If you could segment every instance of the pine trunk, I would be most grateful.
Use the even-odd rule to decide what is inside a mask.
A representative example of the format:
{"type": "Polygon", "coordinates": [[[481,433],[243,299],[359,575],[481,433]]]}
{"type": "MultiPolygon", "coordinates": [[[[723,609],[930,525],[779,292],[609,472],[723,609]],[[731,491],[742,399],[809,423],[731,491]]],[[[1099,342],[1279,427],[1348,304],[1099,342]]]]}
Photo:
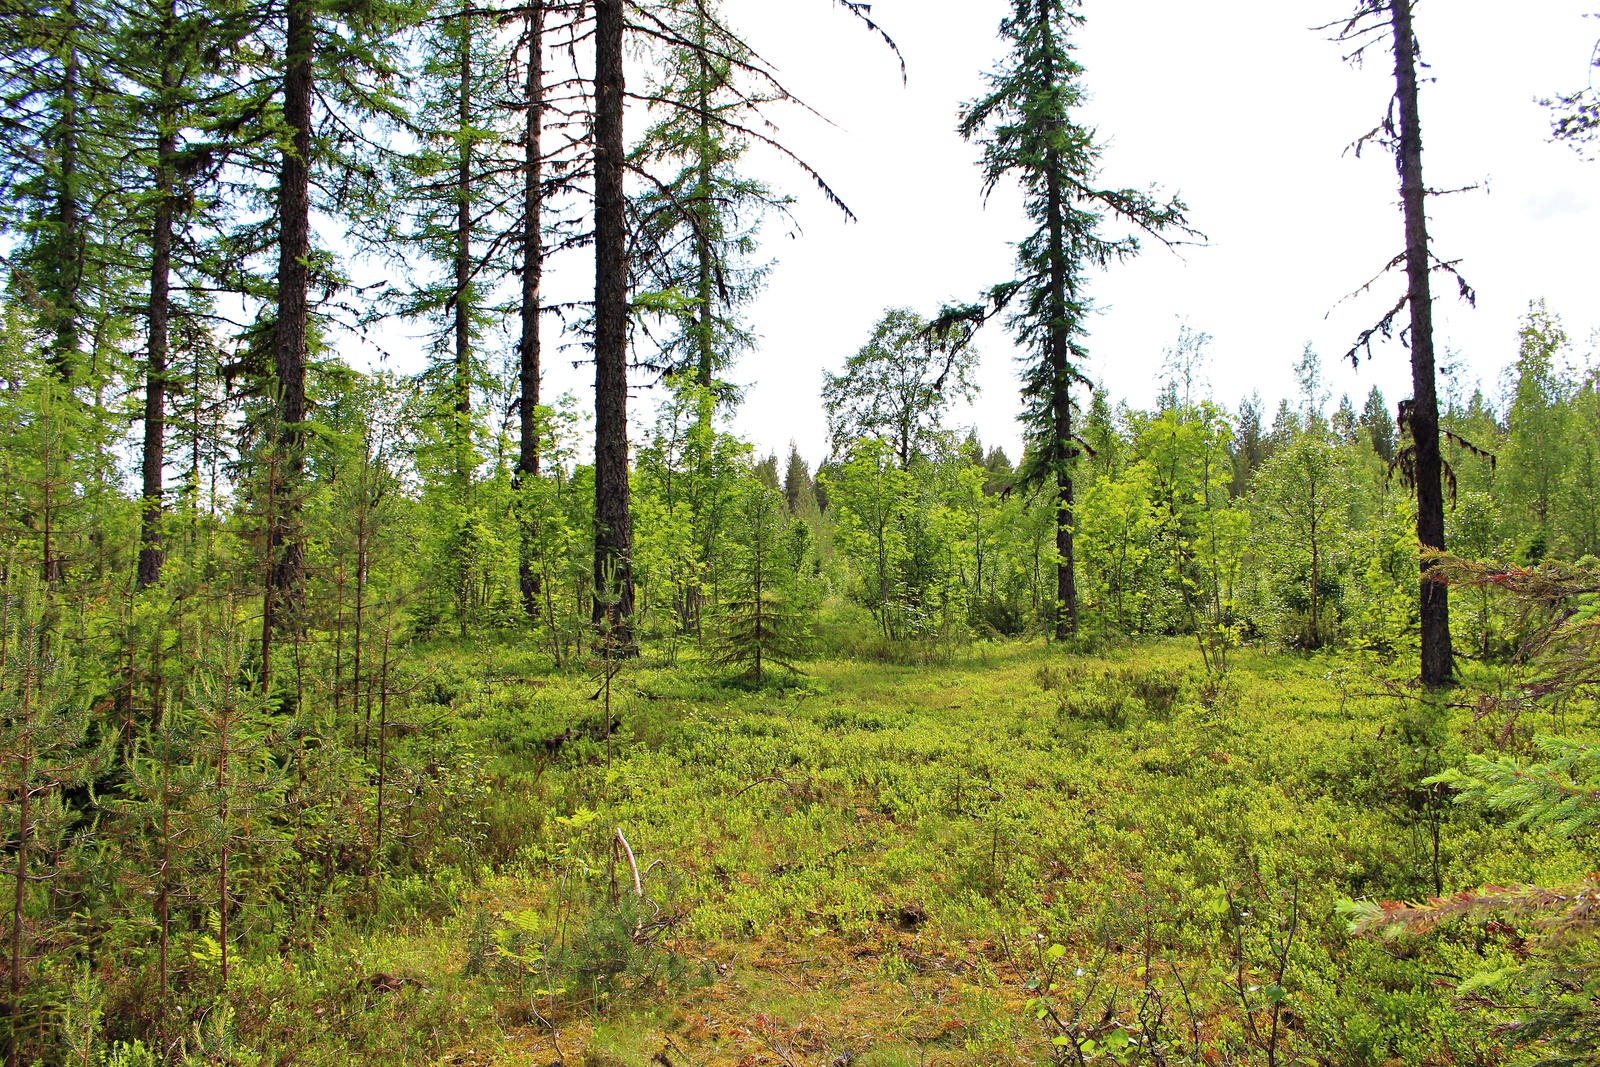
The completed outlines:
{"type": "MultiPolygon", "coordinates": [[[[1426,193],[1422,172],[1422,149],[1411,0],[1390,0],[1401,126],[1398,159],[1405,224],[1414,402],[1412,420],[1418,505],[1417,536],[1423,550],[1445,550],[1445,524],[1430,284],[1430,253],[1426,222],[1426,193]]],[[[1421,681],[1430,688],[1446,684],[1454,671],[1448,612],[1448,586],[1431,575],[1432,561],[1423,560],[1420,577],[1421,681]]]]}
{"type": "Polygon", "coordinates": [[[623,89],[624,0],[596,0],[595,240],[596,260],[594,335],[596,376],[594,622],[609,615],[615,640],[631,646],[630,618],[633,612],[634,589],[631,571],[631,532],[626,411],[627,391],[627,299],[628,278],[624,184],[623,89]]]}

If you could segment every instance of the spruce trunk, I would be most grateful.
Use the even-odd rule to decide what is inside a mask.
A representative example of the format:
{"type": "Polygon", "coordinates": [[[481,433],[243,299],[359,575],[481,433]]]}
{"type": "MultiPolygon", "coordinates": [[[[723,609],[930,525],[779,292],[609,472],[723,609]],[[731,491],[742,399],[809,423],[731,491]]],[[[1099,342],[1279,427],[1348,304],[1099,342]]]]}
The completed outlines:
{"type": "MultiPolygon", "coordinates": [[[[284,454],[277,475],[276,505],[270,518],[271,593],[280,609],[300,602],[304,579],[304,549],[298,528],[299,506],[298,485],[304,471],[303,434],[307,340],[310,237],[310,186],[312,71],[315,32],[312,0],[290,0],[287,7],[283,119],[292,132],[290,147],[282,155],[278,196],[280,254],[274,346],[278,408],[278,445],[284,454]]],[[[283,625],[287,616],[274,610],[276,624],[283,625]]]]}
{"type": "MultiPolygon", "coordinates": [[[[162,513],[165,416],[165,379],[169,342],[171,253],[173,233],[173,183],[176,149],[174,120],[169,107],[162,108],[154,178],[156,197],[153,219],[151,277],[149,297],[145,413],[142,458],[142,515],[137,580],[141,588],[159,583],[164,560],[161,527],[162,513]]],[[[163,64],[162,87],[170,92],[176,80],[170,62],[163,64]]],[[[169,8],[169,24],[174,17],[169,8]]]]}
{"type": "Polygon", "coordinates": [[[1056,484],[1056,509],[1055,538],[1057,563],[1055,639],[1062,641],[1077,634],[1078,619],[1073,532],[1074,485],[1070,466],[1073,457],[1070,389],[1072,372],[1068,362],[1068,348],[1067,265],[1064,238],[1066,204],[1061,193],[1056,154],[1052,150],[1047,161],[1047,203],[1050,251],[1050,298],[1049,353],[1051,376],[1052,450],[1056,484]]]}
{"type": "Polygon", "coordinates": [[[472,471],[468,455],[471,445],[471,309],[470,305],[472,217],[472,147],[468,134],[472,120],[472,28],[469,14],[460,15],[457,62],[459,68],[458,119],[461,136],[457,165],[456,207],[457,211],[454,258],[454,292],[453,296],[455,379],[455,421],[457,474],[462,495],[461,503],[466,505],[472,471]]]}
{"type": "MultiPolygon", "coordinates": [[[[456,198],[457,213],[454,256],[454,389],[453,442],[457,500],[464,517],[471,504],[474,470],[471,387],[471,304],[470,300],[472,220],[471,216],[472,148],[469,134],[472,118],[472,33],[471,14],[461,14],[456,59],[459,68],[458,121],[461,134],[458,152],[456,198]]],[[[473,597],[473,574],[471,557],[463,552],[457,562],[458,626],[463,638],[468,634],[473,597]]]]}
{"type": "Polygon", "coordinates": [[[77,49],[79,21],[77,0],[68,0],[63,10],[67,40],[62,60],[62,78],[59,108],[59,178],[56,190],[55,272],[58,290],[55,294],[54,331],[51,360],[62,382],[70,382],[75,372],[80,342],[80,291],[83,274],[83,242],[78,198],[80,57],[77,49]]]}

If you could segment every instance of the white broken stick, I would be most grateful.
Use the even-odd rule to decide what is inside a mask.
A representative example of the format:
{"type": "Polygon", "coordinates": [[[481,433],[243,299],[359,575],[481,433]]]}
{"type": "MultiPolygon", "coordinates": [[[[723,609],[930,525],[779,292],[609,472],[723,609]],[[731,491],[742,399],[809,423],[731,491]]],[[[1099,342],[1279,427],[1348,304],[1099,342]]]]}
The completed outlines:
{"type": "Polygon", "coordinates": [[[639,869],[632,849],[619,825],[615,832],[616,839],[625,853],[632,873],[636,896],[643,898],[644,894],[639,869]]]}

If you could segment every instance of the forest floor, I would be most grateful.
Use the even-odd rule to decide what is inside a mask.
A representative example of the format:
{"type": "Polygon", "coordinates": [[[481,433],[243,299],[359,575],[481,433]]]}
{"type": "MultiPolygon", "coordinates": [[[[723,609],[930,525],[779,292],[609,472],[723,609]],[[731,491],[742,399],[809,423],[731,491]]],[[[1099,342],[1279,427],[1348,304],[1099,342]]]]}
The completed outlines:
{"type": "Polygon", "coordinates": [[[1040,1062],[1069,1042],[1125,1063],[1130,1044],[1181,1062],[1267,1062],[1312,1056],[1337,1063],[1458,1062],[1478,1040],[1449,996],[1450,952],[1491,959],[1504,947],[1481,941],[1405,953],[1349,936],[1334,906],[1344,895],[1417,898],[1444,887],[1574,876],[1589,861],[1570,844],[1515,833],[1452,805],[1444,791],[1418,785],[1492,730],[1461,706],[1429,709],[1366,660],[1241,650],[1224,680],[1207,678],[1192,644],[1161,640],[1084,658],[1025,644],[980,645],[942,664],[816,663],[778,689],[736,689],[689,669],[632,665],[612,683],[620,727],[607,752],[595,679],[579,674],[488,681],[453,705],[498,803],[483,835],[522,842],[491,874],[412,876],[410,915],[392,896],[383,930],[329,940],[318,966],[335,1001],[290,996],[259,1005],[286,1035],[315,1008],[315,1034],[295,1034],[293,1061],[662,1067],[882,1067],[1040,1062]],[[622,838],[636,857],[640,898],[622,838]],[[543,741],[570,735],[552,756],[543,741]]]}

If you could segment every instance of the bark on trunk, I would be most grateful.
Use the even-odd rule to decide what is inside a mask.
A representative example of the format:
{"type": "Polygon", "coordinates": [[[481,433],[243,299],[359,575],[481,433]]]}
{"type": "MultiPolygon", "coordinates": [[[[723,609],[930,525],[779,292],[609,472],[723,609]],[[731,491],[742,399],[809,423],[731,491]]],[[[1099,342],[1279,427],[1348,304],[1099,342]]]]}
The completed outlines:
{"type": "Polygon", "coordinates": [[[83,272],[81,222],[77,195],[78,175],[78,102],[80,75],[80,60],[77,49],[78,11],[76,0],[69,0],[65,7],[66,31],[70,39],[63,56],[59,135],[59,175],[56,197],[57,306],[53,310],[55,327],[51,359],[62,381],[70,381],[75,372],[80,340],[80,319],[79,296],[83,272]]]}
{"type": "Polygon", "coordinates": [[[168,745],[163,757],[162,804],[161,814],[162,854],[158,871],[160,880],[157,894],[159,1007],[163,1021],[167,1010],[169,946],[170,942],[170,918],[169,913],[171,854],[172,849],[170,779],[171,758],[169,733],[168,745]]]}
{"type": "Polygon", "coordinates": [[[464,503],[471,471],[468,455],[471,445],[471,310],[470,306],[472,218],[471,211],[472,149],[467,133],[471,125],[472,77],[472,39],[470,15],[462,14],[460,20],[457,61],[459,69],[458,122],[461,135],[457,166],[457,206],[453,309],[454,322],[455,396],[457,472],[464,503]]]}
{"type": "Polygon", "coordinates": [[[304,471],[305,374],[306,370],[310,237],[309,212],[309,179],[314,37],[314,12],[311,0],[289,0],[287,14],[283,117],[293,133],[289,150],[283,153],[278,194],[280,237],[275,348],[279,426],[278,444],[283,454],[275,506],[269,520],[272,561],[270,593],[278,601],[274,615],[279,626],[288,622],[292,613],[281,610],[299,603],[304,583],[304,550],[300,535],[298,486],[304,471]]]}
{"type": "MultiPolygon", "coordinates": [[[[160,120],[154,180],[156,197],[153,220],[151,278],[149,297],[145,413],[142,458],[142,497],[141,548],[138,563],[137,581],[141,589],[159,583],[164,559],[161,526],[162,521],[165,413],[165,379],[169,342],[171,248],[173,235],[173,189],[176,147],[174,119],[170,106],[164,103],[160,120]]],[[[162,87],[169,92],[176,84],[171,62],[163,62],[162,87]]],[[[175,15],[169,7],[169,33],[175,15]]]]}
{"type": "Polygon", "coordinates": [[[219,757],[216,785],[219,796],[218,822],[221,834],[218,880],[218,939],[220,950],[220,969],[222,985],[226,989],[229,976],[229,907],[230,903],[229,864],[231,850],[230,823],[230,801],[227,778],[227,763],[229,750],[228,728],[232,712],[231,704],[224,712],[219,741],[219,757]]]}
{"type": "Polygon", "coordinates": [[[710,74],[706,58],[706,12],[699,6],[695,27],[699,77],[697,85],[698,126],[696,187],[691,208],[696,250],[696,306],[694,327],[695,383],[702,391],[697,400],[696,427],[693,435],[696,476],[690,495],[694,523],[701,529],[699,561],[702,565],[700,580],[691,579],[685,582],[684,611],[693,617],[697,638],[704,640],[701,622],[707,597],[704,576],[716,579],[715,554],[718,502],[714,488],[713,463],[716,398],[712,391],[715,367],[714,336],[714,266],[709,234],[713,209],[710,105],[708,89],[710,74]]]}
{"type": "MultiPolygon", "coordinates": [[[[525,85],[525,133],[523,261],[521,311],[518,486],[526,479],[536,479],[540,472],[537,408],[540,397],[541,359],[540,334],[542,263],[542,130],[543,112],[542,41],[545,17],[544,0],[533,0],[526,12],[528,58],[525,85]]],[[[519,581],[526,616],[534,619],[539,613],[540,576],[534,565],[532,547],[533,530],[524,528],[519,559],[519,581]]]]}
{"type": "MultiPolygon", "coordinates": [[[[18,810],[19,830],[15,858],[16,863],[11,939],[10,968],[8,991],[10,1002],[11,1045],[10,1066],[15,1067],[19,1061],[20,1040],[18,1036],[22,1014],[22,933],[28,877],[27,864],[30,825],[29,792],[31,769],[28,752],[25,748],[20,761],[18,810]]],[[[24,722],[27,716],[25,703],[24,722]]]]}
{"type": "Polygon", "coordinates": [[[696,383],[704,389],[712,388],[715,359],[714,350],[714,278],[709,233],[713,211],[712,191],[711,126],[708,82],[710,77],[706,54],[705,12],[700,10],[696,26],[699,75],[697,98],[698,114],[696,221],[697,285],[697,360],[696,383]]]}
{"type": "Polygon", "coordinates": [[[614,640],[630,645],[634,592],[631,570],[631,527],[628,474],[626,407],[627,393],[627,296],[626,225],[624,196],[623,69],[624,0],[596,0],[595,242],[596,250],[595,325],[596,409],[595,451],[596,471],[594,580],[596,593],[591,617],[597,623],[609,615],[614,640]]]}
{"type": "Polygon", "coordinates": [[[1073,636],[1078,632],[1078,610],[1075,577],[1075,553],[1072,527],[1075,489],[1071,469],[1073,455],[1070,390],[1071,370],[1068,363],[1067,268],[1064,246],[1064,206],[1057,176],[1057,161],[1052,151],[1048,162],[1047,200],[1050,249],[1050,287],[1051,321],[1049,335],[1051,377],[1052,442],[1056,480],[1056,530],[1057,576],[1055,637],[1060,641],[1073,636]]]}
{"type": "MultiPolygon", "coordinates": [[[[1395,72],[1401,123],[1398,163],[1405,225],[1414,402],[1412,420],[1418,505],[1417,536],[1423,549],[1445,549],[1445,526],[1430,289],[1430,258],[1426,219],[1426,190],[1422,174],[1422,151],[1411,0],[1390,0],[1396,65],[1395,72]]],[[[1447,585],[1433,579],[1431,561],[1422,561],[1420,577],[1421,681],[1430,688],[1446,684],[1454,671],[1449,628],[1447,585]]]]}
{"type": "MultiPolygon", "coordinates": [[[[473,452],[471,402],[471,248],[472,228],[471,209],[472,149],[468,131],[471,127],[472,75],[472,37],[471,14],[463,13],[460,18],[456,60],[459,72],[457,121],[461,136],[458,150],[456,200],[457,210],[454,258],[454,293],[452,298],[454,322],[454,388],[453,443],[457,501],[464,510],[471,504],[475,459],[473,452]]],[[[473,571],[469,556],[463,553],[458,560],[458,624],[463,638],[467,635],[473,598],[473,571]]]]}

